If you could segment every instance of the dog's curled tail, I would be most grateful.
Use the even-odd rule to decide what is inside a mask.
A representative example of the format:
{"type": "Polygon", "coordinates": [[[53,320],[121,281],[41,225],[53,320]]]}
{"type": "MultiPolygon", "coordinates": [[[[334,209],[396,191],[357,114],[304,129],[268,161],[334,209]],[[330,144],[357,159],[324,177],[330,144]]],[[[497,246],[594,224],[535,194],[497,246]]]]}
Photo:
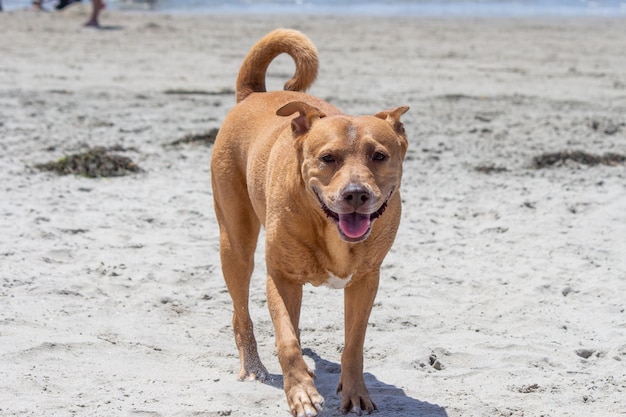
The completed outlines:
{"type": "Polygon", "coordinates": [[[237,104],[254,92],[266,92],[265,80],[268,67],[272,60],[282,53],[287,53],[292,57],[295,63],[295,74],[284,86],[284,90],[302,92],[308,89],[317,76],[318,66],[318,57],[316,49],[312,42],[303,34],[299,31],[286,29],[278,29],[269,33],[255,44],[245,58],[238,75],[236,86],[237,104]]]}

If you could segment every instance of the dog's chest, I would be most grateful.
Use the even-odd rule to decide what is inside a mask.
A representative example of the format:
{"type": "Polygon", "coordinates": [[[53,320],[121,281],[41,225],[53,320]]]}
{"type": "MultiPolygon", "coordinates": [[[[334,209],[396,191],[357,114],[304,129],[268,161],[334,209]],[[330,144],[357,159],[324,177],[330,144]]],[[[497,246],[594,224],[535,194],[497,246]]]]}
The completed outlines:
{"type": "Polygon", "coordinates": [[[330,272],[328,272],[328,276],[326,281],[322,284],[330,288],[337,289],[342,289],[346,287],[350,282],[352,278],[352,275],[350,275],[345,278],[341,278],[337,276],[330,272]]]}

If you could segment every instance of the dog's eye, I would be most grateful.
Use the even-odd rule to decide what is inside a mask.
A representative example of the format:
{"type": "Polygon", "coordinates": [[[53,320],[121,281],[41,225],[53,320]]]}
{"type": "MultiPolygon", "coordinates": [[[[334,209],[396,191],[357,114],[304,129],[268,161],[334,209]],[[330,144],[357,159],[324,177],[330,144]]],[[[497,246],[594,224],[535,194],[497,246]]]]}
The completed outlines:
{"type": "Polygon", "coordinates": [[[387,155],[384,154],[380,152],[375,152],[371,159],[374,161],[383,161],[387,159],[387,155]]]}
{"type": "Polygon", "coordinates": [[[320,158],[323,162],[327,163],[331,163],[335,162],[335,158],[331,155],[329,154],[325,154],[320,158]]]}

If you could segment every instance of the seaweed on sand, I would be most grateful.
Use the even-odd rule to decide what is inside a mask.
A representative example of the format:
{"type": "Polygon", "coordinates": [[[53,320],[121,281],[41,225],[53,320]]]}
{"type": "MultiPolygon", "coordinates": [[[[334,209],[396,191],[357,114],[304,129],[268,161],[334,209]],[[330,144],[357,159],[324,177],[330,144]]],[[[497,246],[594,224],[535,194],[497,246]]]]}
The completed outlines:
{"type": "Polygon", "coordinates": [[[166,145],[169,146],[177,146],[181,145],[186,144],[198,143],[206,145],[211,145],[215,142],[219,129],[217,128],[213,128],[205,132],[199,133],[191,133],[187,134],[180,138],[166,145]]]}
{"type": "Polygon", "coordinates": [[[533,157],[533,167],[539,169],[554,166],[563,166],[569,161],[585,165],[593,166],[601,164],[603,165],[616,166],[626,162],[626,156],[614,153],[606,153],[603,155],[596,155],[581,151],[559,151],[561,152],[546,153],[533,157]]]}
{"type": "Polygon", "coordinates": [[[110,153],[108,149],[103,147],[95,147],[84,152],[65,156],[55,161],[36,165],[37,169],[55,172],[60,175],[67,175],[71,174],[83,176],[91,178],[104,177],[114,177],[123,176],[133,172],[140,172],[141,170],[130,158],[115,154],[110,153]]]}

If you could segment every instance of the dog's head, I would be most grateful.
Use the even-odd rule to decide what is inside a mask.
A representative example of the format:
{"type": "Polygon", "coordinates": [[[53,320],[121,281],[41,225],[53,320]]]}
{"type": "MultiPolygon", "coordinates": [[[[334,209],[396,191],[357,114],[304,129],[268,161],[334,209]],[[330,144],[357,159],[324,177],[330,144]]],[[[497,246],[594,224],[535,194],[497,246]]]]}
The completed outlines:
{"type": "Polygon", "coordinates": [[[409,107],[400,107],[379,113],[374,116],[325,116],[319,109],[302,102],[292,102],[278,109],[277,116],[288,116],[298,113],[291,124],[300,163],[302,179],[310,196],[331,221],[336,223],[340,237],[347,242],[361,242],[369,236],[373,222],[382,215],[393,193],[399,189],[402,173],[402,164],[408,144],[400,117],[409,107]]]}

